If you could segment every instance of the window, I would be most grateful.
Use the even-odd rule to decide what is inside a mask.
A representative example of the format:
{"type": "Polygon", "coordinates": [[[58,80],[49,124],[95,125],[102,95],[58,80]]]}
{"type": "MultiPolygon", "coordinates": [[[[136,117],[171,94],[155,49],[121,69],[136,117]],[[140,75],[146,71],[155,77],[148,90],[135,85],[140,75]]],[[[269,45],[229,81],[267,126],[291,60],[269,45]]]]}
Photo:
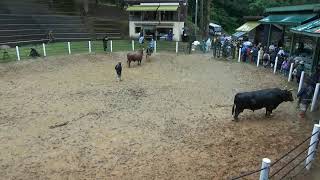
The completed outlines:
{"type": "Polygon", "coordinates": [[[140,33],[141,29],[141,27],[135,27],[135,33],[140,33]]]}

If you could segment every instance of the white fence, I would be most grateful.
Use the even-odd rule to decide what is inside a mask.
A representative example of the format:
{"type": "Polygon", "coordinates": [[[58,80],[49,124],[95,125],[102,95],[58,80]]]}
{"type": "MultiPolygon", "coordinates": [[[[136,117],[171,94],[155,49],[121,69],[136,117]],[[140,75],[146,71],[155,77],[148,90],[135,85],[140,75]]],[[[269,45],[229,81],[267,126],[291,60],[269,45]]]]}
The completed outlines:
{"type": "Polygon", "coordinates": [[[292,179],[300,175],[302,171],[306,170],[310,170],[312,163],[315,159],[315,158],[319,144],[320,125],[320,124],[315,124],[311,135],[292,149],[283,155],[273,163],[269,158],[262,158],[262,165],[260,169],[240,175],[240,176],[232,178],[232,180],[243,179],[243,178],[251,176],[255,174],[260,173],[259,180],[280,179],[292,179]],[[306,143],[309,142],[309,145],[306,143]]]}

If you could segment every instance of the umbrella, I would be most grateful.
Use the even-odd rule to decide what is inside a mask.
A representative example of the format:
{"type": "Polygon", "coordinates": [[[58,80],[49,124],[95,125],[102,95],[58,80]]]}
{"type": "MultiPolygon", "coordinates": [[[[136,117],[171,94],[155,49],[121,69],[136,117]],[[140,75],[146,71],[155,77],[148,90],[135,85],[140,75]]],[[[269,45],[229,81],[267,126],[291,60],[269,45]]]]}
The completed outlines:
{"type": "Polygon", "coordinates": [[[249,41],[247,41],[242,44],[245,46],[252,46],[252,43],[249,41]]]}
{"type": "Polygon", "coordinates": [[[194,41],[192,44],[196,46],[202,44],[198,41],[194,41]]]}

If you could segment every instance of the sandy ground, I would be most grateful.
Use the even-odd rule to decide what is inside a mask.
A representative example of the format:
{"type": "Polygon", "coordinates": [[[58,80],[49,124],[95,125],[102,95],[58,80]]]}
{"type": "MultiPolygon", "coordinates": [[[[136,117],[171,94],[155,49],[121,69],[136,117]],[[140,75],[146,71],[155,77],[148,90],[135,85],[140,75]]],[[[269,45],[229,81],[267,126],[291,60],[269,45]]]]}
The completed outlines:
{"type": "MultiPolygon", "coordinates": [[[[118,61],[126,62],[124,53],[109,55],[77,55],[27,61],[18,63],[0,64],[0,179],[226,179],[260,167],[262,157],[268,157],[273,161],[311,133],[311,121],[297,119],[296,103],[282,103],[271,118],[264,118],[264,111],[247,111],[240,115],[240,122],[232,121],[231,110],[234,95],[238,92],[273,87],[285,87],[287,79],[272,75],[269,70],[262,70],[250,65],[218,61],[202,55],[180,56],[164,54],[159,54],[152,57],[150,62],[143,61],[142,66],[133,65],[130,69],[124,66],[122,83],[116,82],[114,67],[118,61]],[[51,126],[68,123],[60,128],[51,126]]],[[[256,174],[246,179],[256,179],[256,174]]]]}

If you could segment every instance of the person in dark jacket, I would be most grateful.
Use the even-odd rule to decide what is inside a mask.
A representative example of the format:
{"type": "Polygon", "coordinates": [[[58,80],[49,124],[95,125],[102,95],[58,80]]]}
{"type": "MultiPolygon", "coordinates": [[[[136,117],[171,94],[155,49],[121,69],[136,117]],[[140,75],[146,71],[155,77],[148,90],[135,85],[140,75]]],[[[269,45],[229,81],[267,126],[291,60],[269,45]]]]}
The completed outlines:
{"type": "Polygon", "coordinates": [[[109,39],[107,35],[102,39],[103,43],[103,47],[104,51],[107,51],[108,41],[109,39]]]}
{"type": "Polygon", "coordinates": [[[117,76],[117,80],[120,81],[121,81],[121,80],[122,66],[120,61],[115,67],[116,72],[117,76]]]}
{"type": "Polygon", "coordinates": [[[296,78],[297,84],[299,84],[301,75],[302,74],[302,70],[303,72],[305,68],[304,63],[303,61],[300,61],[299,64],[296,69],[296,78]]]}
{"type": "Polygon", "coordinates": [[[319,64],[316,68],[315,72],[311,75],[311,84],[315,87],[318,82],[320,82],[320,67],[319,64]]]}
{"type": "Polygon", "coordinates": [[[307,78],[306,77],[305,83],[305,87],[304,85],[298,93],[297,96],[299,98],[298,101],[300,113],[299,114],[300,117],[303,118],[305,117],[305,112],[307,111],[308,107],[310,104],[311,103],[314,91],[314,88],[311,83],[311,79],[307,78]]]}
{"type": "Polygon", "coordinates": [[[40,57],[40,54],[35,50],[37,49],[31,48],[29,56],[34,58],[39,57],[40,57]]]}
{"type": "Polygon", "coordinates": [[[255,44],[254,46],[251,51],[252,51],[252,61],[255,63],[257,63],[258,56],[258,52],[259,50],[257,46],[255,44]]]}
{"type": "Polygon", "coordinates": [[[263,55],[263,65],[265,69],[268,65],[270,61],[270,56],[268,52],[269,51],[265,51],[263,55]]]}
{"type": "Polygon", "coordinates": [[[271,51],[270,54],[270,65],[272,69],[275,64],[275,60],[277,55],[277,52],[275,51],[271,51]]]}

